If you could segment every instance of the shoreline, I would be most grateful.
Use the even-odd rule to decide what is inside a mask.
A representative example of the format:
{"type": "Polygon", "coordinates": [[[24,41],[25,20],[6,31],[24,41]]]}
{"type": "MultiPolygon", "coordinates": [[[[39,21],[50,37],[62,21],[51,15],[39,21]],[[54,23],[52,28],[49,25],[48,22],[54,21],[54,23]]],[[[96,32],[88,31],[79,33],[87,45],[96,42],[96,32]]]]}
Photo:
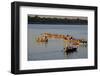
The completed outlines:
{"type": "Polygon", "coordinates": [[[48,25],[46,24],[51,25],[89,25],[87,24],[63,24],[59,23],[53,24],[55,23],[48,23],[50,24],[46,23],[27,23],[30,24],[41,24],[48,25]]]}

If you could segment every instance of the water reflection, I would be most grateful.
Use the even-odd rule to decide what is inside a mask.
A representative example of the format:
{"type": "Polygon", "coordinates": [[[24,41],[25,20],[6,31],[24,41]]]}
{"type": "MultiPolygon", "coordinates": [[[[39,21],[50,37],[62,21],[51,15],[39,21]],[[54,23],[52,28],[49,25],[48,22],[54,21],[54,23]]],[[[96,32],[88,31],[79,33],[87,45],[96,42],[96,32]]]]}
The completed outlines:
{"type": "Polygon", "coordinates": [[[77,50],[73,50],[71,51],[63,51],[64,53],[65,58],[66,56],[75,52],[77,52],[77,50]]]}
{"type": "Polygon", "coordinates": [[[87,47],[89,45],[87,44],[81,44],[80,47],[87,47]]]}
{"type": "MultiPolygon", "coordinates": [[[[66,48],[65,43],[66,45],[65,41],[64,44],[62,48],[64,50],[61,50],[63,53],[65,57],[66,57],[71,54],[79,52],[77,50],[77,49],[72,50],[68,51],[67,51],[63,48],[66,48]]],[[[48,44],[48,42],[37,42],[37,41],[35,42],[39,45],[37,46],[44,46],[46,49],[49,45],[48,44]]],[[[87,45],[88,44],[82,44],[78,47],[80,48],[84,48],[85,47],[86,49],[87,45]]]]}
{"type": "Polygon", "coordinates": [[[37,42],[37,45],[41,46],[45,46],[46,49],[48,42],[37,42]]]}

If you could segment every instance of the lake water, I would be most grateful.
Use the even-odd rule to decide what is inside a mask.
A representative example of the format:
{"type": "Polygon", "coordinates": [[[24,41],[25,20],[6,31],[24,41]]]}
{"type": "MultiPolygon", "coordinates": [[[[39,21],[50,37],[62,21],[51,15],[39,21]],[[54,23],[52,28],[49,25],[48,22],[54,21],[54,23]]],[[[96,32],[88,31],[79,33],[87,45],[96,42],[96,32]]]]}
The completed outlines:
{"type": "Polygon", "coordinates": [[[37,37],[41,34],[45,32],[51,33],[54,34],[62,34],[66,35],[68,34],[73,36],[74,37],[79,39],[80,38],[88,40],[87,39],[87,29],[88,31],[87,25],[58,25],[42,24],[28,24],[28,59],[29,61],[38,60],[48,60],[63,59],[76,59],[87,58],[88,56],[88,54],[87,45],[83,45],[78,47],[77,51],[73,52],[67,54],[65,53],[63,47],[64,49],[64,44],[63,40],[55,39],[49,39],[48,43],[37,43],[36,41],[36,37],[37,37]]]}

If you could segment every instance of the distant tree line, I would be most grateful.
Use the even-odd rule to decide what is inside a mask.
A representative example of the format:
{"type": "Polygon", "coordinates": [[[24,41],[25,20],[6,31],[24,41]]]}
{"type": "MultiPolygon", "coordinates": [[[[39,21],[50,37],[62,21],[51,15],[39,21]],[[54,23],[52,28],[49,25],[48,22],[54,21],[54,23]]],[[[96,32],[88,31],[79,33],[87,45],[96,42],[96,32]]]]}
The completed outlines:
{"type": "Polygon", "coordinates": [[[84,25],[88,24],[88,21],[87,20],[83,20],[78,18],[77,19],[73,19],[63,18],[64,19],[60,18],[46,18],[44,17],[42,18],[36,15],[37,16],[31,17],[32,16],[28,16],[28,24],[79,24],[80,26],[80,24],[84,25]]]}

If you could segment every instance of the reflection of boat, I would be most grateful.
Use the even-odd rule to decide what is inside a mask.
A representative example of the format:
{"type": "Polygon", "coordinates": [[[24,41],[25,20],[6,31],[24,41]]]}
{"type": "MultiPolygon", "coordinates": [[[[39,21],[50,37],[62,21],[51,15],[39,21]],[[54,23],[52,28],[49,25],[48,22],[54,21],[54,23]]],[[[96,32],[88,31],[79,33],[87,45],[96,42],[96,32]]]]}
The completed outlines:
{"type": "Polygon", "coordinates": [[[78,50],[77,49],[77,47],[75,46],[68,46],[64,48],[65,53],[66,52],[70,52],[78,50]]]}
{"type": "Polygon", "coordinates": [[[67,55],[72,53],[77,52],[77,48],[71,48],[73,49],[68,49],[64,51],[64,53],[67,57],[67,55]]]}

